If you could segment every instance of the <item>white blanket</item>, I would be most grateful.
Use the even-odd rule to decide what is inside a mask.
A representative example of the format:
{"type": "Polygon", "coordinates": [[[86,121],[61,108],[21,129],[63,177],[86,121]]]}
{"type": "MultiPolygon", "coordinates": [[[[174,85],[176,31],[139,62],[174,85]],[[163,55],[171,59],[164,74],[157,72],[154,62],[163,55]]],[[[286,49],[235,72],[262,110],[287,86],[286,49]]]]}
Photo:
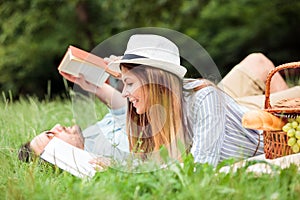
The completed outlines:
{"type": "Polygon", "coordinates": [[[292,164],[297,165],[295,166],[300,166],[300,153],[296,153],[298,154],[294,154],[274,159],[266,159],[264,154],[258,156],[252,157],[248,159],[234,164],[230,166],[226,166],[221,168],[218,172],[223,172],[227,173],[230,172],[234,172],[239,168],[244,166],[251,161],[256,161],[259,162],[255,164],[251,164],[247,169],[248,172],[254,172],[259,174],[262,173],[269,173],[269,174],[273,173],[272,166],[274,166],[282,169],[287,168],[292,164]]]}

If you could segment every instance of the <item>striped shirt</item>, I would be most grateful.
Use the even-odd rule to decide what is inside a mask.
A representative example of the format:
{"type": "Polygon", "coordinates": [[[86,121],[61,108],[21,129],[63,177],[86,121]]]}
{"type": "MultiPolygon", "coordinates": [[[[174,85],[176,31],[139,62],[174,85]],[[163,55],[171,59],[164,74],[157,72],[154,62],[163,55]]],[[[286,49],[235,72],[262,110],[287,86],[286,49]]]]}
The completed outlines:
{"type": "MultiPolygon", "coordinates": [[[[263,136],[261,131],[247,129],[242,126],[241,120],[244,113],[247,109],[239,104],[231,97],[219,89],[213,86],[208,86],[195,92],[184,92],[184,98],[185,114],[190,127],[189,130],[189,134],[192,139],[192,145],[191,152],[194,156],[195,162],[211,164],[215,166],[224,159],[232,158],[241,159],[250,157],[254,155],[257,148],[256,156],[263,153],[263,136]]],[[[200,79],[184,84],[184,90],[190,90],[203,82],[200,79]]]]}

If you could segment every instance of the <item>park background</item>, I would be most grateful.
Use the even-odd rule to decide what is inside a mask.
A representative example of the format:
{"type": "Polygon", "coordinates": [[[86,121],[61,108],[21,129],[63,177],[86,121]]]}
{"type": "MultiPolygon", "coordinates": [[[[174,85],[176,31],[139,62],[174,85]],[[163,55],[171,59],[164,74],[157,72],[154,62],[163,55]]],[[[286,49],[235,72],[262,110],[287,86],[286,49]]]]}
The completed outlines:
{"type": "MultiPolygon", "coordinates": [[[[191,153],[184,158],[184,166],[171,165],[166,169],[137,174],[128,173],[110,168],[102,173],[98,173],[90,180],[80,179],[47,163],[41,163],[39,159],[29,163],[20,162],[17,158],[19,148],[21,144],[58,123],[69,126],[75,123],[86,126],[102,118],[107,110],[102,104],[96,104],[97,115],[93,119],[89,113],[83,115],[89,104],[77,107],[85,111],[79,110],[81,122],[74,115],[73,91],[57,72],[57,68],[69,44],[90,51],[101,42],[114,35],[130,29],[144,27],[158,27],[171,29],[187,35],[203,46],[213,59],[223,76],[238,62],[248,54],[254,52],[261,52],[268,56],[276,65],[299,60],[300,32],[300,1],[296,0],[192,0],[188,1],[172,0],[150,0],[146,1],[134,0],[16,0],[0,0],[0,90],[2,97],[0,101],[0,199],[110,199],[191,199],[216,200],[223,199],[238,200],[243,199],[252,200],[281,200],[300,199],[300,175],[298,166],[292,166],[284,170],[272,165],[273,174],[264,174],[248,173],[247,168],[251,163],[235,172],[217,173],[218,169],[235,161],[229,160],[222,163],[215,170],[211,165],[194,163],[191,153]]],[[[294,78],[299,85],[299,71],[294,71],[294,78]]]]}
{"type": "Polygon", "coordinates": [[[68,46],[73,45],[89,51],[106,39],[123,31],[141,27],[158,27],[171,29],[185,34],[198,42],[209,54],[217,65],[222,76],[226,75],[230,69],[247,55],[253,52],[262,52],[273,61],[276,66],[288,62],[299,60],[300,50],[300,30],[299,26],[300,18],[300,2],[296,0],[274,0],[270,1],[252,0],[192,0],[188,1],[176,0],[151,0],[147,1],[133,0],[120,1],[106,0],[97,1],[83,0],[32,0],[28,1],[20,0],[8,1],[0,0],[0,90],[3,96],[17,99],[21,96],[36,96],[42,99],[51,92],[51,97],[61,95],[65,89],[62,77],[57,73],[57,68],[68,46]]]}

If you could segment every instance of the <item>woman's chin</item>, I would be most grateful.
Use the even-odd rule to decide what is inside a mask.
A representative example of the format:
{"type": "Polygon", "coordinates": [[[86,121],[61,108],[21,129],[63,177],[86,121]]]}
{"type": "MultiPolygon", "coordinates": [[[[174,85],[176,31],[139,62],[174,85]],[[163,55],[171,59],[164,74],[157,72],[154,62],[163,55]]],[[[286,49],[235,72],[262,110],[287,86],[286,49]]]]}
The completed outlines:
{"type": "Polygon", "coordinates": [[[146,112],[142,109],[138,108],[136,108],[136,113],[139,114],[144,114],[146,112]]]}

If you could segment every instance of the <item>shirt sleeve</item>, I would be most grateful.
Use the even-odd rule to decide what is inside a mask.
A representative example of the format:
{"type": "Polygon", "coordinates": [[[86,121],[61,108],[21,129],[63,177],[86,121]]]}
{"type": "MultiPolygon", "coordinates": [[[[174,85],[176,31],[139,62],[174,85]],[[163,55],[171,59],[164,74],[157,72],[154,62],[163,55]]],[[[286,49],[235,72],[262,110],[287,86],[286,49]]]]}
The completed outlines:
{"type": "Polygon", "coordinates": [[[213,87],[208,87],[198,91],[195,95],[196,95],[192,110],[193,116],[193,139],[193,143],[191,151],[194,157],[195,162],[204,163],[208,163],[214,166],[218,164],[220,157],[220,152],[222,144],[224,140],[224,136],[225,108],[225,98],[223,94],[217,89],[213,87]]]}
{"type": "Polygon", "coordinates": [[[112,115],[117,126],[118,126],[124,130],[125,133],[126,127],[126,115],[127,111],[126,107],[121,107],[123,108],[115,109],[110,109],[109,111],[111,115],[112,115]]]}
{"type": "Polygon", "coordinates": [[[113,115],[125,115],[126,113],[126,107],[122,107],[118,109],[109,109],[110,113],[113,115]]]}

